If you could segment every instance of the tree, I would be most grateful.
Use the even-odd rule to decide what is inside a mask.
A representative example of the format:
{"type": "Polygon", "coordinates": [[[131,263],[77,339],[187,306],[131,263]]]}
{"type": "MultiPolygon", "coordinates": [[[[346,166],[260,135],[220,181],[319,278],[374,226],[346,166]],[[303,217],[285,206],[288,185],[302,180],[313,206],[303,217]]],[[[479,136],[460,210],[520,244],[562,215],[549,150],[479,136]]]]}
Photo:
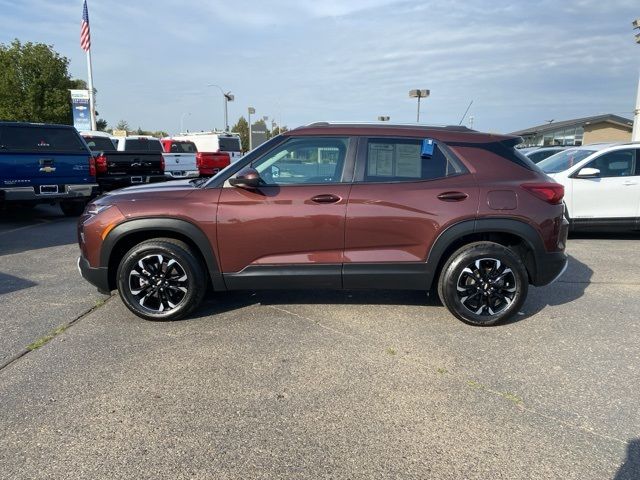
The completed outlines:
{"type": "Polygon", "coordinates": [[[69,90],[76,85],[69,75],[68,70],[69,60],[53,50],[52,46],[40,43],[22,43],[16,39],[8,45],[0,43],[0,119],[8,120],[68,124],[72,123],[69,90]]]}
{"type": "Polygon", "coordinates": [[[108,124],[106,120],[102,119],[97,119],[96,124],[97,130],[100,131],[106,131],[108,126],[108,124]]]}
{"type": "Polygon", "coordinates": [[[130,129],[128,122],[124,120],[119,120],[115,127],[115,130],[120,130],[129,131],[130,129]]]}
{"type": "Polygon", "coordinates": [[[237,122],[232,128],[231,131],[239,134],[241,142],[242,150],[245,151],[249,151],[249,126],[247,121],[242,115],[237,122]]]}

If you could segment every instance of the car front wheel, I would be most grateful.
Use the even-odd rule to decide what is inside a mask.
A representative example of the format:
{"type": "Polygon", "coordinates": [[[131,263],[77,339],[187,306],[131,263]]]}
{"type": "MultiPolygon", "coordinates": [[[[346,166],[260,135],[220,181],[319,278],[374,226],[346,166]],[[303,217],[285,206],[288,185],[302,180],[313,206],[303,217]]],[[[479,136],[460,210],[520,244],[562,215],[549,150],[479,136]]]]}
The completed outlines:
{"type": "Polygon", "coordinates": [[[528,290],[528,277],[526,269],[518,255],[505,246],[491,242],[477,242],[465,246],[456,251],[444,265],[438,283],[438,291],[441,301],[458,319],[474,325],[489,326],[508,319],[519,311],[526,297],[528,290]]]}
{"type": "Polygon", "coordinates": [[[118,291],[123,302],[133,313],[142,318],[150,320],[175,320],[185,316],[200,304],[206,290],[206,276],[201,262],[186,243],[172,239],[165,238],[145,241],[137,245],[127,252],[121,261],[117,273],[118,291]]]}

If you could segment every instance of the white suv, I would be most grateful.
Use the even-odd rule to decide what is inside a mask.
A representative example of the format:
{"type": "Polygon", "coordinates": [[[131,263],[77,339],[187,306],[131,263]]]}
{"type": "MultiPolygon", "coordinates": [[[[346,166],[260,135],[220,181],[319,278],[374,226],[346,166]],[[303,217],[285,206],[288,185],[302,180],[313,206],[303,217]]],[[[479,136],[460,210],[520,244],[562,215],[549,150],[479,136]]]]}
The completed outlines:
{"type": "Polygon", "coordinates": [[[549,157],[538,164],[543,171],[565,187],[565,197],[566,211],[571,228],[640,229],[640,143],[629,143],[625,144],[593,144],[568,149],[549,157]]]}

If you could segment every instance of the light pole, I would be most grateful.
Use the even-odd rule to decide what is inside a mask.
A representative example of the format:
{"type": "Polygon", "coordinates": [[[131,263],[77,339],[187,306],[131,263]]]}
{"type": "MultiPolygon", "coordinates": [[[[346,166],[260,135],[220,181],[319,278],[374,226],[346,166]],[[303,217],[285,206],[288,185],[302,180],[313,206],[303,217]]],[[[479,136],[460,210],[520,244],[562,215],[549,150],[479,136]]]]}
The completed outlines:
{"type": "Polygon", "coordinates": [[[388,121],[390,120],[390,116],[378,116],[378,121],[385,122],[383,121],[388,121]]]}
{"type": "Polygon", "coordinates": [[[426,89],[414,89],[409,91],[409,97],[412,98],[416,98],[418,99],[417,108],[417,123],[421,122],[420,121],[420,102],[421,98],[427,98],[430,94],[430,90],[426,89]]]}
{"type": "Polygon", "coordinates": [[[255,108],[253,107],[248,107],[248,126],[249,146],[249,151],[253,150],[252,149],[252,135],[251,116],[253,114],[255,114],[255,108]]]}
{"type": "Polygon", "coordinates": [[[228,118],[228,102],[233,101],[235,97],[230,91],[225,93],[223,89],[219,85],[213,84],[209,84],[208,87],[215,87],[219,89],[223,97],[224,109],[224,129],[227,133],[229,131],[228,118]]]}
{"type": "MultiPolygon", "coordinates": [[[[632,134],[632,141],[640,141],[640,75],[639,75],[637,92],[636,101],[634,112],[634,118],[632,134]]],[[[640,17],[632,22],[633,30],[639,30],[639,32],[635,34],[636,43],[640,44],[640,17]]]]}
{"type": "Polygon", "coordinates": [[[191,113],[189,112],[184,112],[181,117],[180,126],[180,133],[183,133],[184,131],[184,126],[183,128],[184,121],[184,117],[187,115],[191,115],[191,113]]]}

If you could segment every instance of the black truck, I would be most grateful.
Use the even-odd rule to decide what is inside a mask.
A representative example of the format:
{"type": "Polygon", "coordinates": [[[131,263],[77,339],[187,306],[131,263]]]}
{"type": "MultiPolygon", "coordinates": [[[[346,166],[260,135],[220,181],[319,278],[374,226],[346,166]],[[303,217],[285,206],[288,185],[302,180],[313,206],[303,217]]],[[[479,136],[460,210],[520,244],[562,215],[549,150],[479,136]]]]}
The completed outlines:
{"type": "Polygon", "coordinates": [[[167,178],[164,173],[164,159],[161,146],[158,141],[159,150],[147,147],[153,142],[136,142],[137,138],[126,137],[121,140],[127,144],[126,150],[120,152],[112,139],[102,132],[82,132],[81,134],[94,156],[96,169],[96,177],[100,192],[141,184],[164,182],[167,178]]]}

